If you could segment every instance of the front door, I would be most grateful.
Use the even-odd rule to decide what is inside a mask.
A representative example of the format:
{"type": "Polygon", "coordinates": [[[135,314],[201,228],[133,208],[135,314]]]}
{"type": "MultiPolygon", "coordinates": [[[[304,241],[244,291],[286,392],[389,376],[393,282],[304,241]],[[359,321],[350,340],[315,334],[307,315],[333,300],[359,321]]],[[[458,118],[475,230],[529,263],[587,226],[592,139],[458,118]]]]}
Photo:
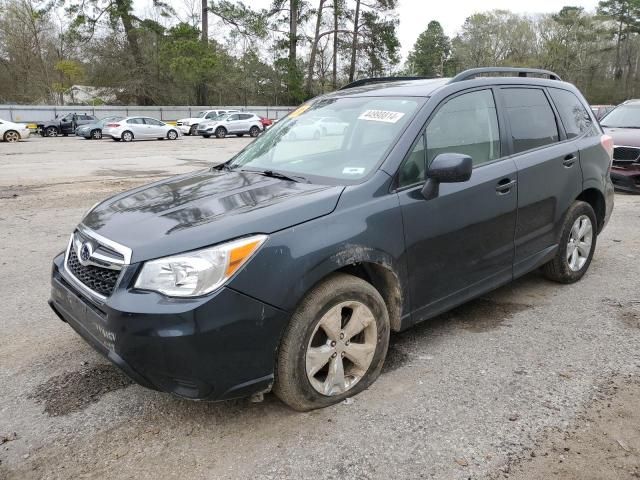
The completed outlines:
{"type": "Polygon", "coordinates": [[[518,190],[516,166],[512,159],[504,158],[493,89],[482,89],[462,93],[445,100],[439,107],[398,172],[399,197],[403,217],[413,323],[427,318],[512,279],[512,271],[518,190]],[[425,158],[427,166],[439,153],[460,153],[472,156],[474,168],[469,182],[441,184],[438,197],[426,201],[421,192],[425,176],[425,158]]]}

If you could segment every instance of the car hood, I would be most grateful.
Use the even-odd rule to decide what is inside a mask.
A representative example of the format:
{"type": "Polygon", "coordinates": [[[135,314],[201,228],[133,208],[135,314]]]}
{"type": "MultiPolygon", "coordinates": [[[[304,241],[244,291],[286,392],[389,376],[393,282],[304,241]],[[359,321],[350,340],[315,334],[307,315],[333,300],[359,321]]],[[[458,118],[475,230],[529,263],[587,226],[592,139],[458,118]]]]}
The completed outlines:
{"type": "Polygon", "coordinates": [[[605,133],[611,136],[614,141],[614,145],[619,146],[625,146],[640,147],[640,129],[630,128],[607,127],[603,127],[605,133]]]}
{"type": "Polygon", "coordinates": [[[186,118],[177,120],[177,122],[182,122],[197,123],[202,122],[207,120],[203,117],[193,117],[191,118],[186,118]]]}
{"type": "Polygon", "coordinates": [[[119,194],[99,204],[81,221],[85,226],[105,237],[132,249],[132,263],[200,248],[242,236],[257,233],[272,233],[329,214],[334,210],[344,187],[299,183],[268,177],[255,173],[206,170],[175,177],[119,194]]]}

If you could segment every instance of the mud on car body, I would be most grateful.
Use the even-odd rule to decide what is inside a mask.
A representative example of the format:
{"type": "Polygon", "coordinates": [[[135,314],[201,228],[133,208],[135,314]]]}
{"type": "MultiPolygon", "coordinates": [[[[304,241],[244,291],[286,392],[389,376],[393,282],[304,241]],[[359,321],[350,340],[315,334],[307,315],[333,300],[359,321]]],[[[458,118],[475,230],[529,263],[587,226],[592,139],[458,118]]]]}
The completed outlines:
{"type": "Polygon", "coordinates": [[[369,387],[381,372],[391,331],[401,331],[540,267],[555,281],[569,283],[579,280],[589,268],[598,234],[604,227],[613,209],[613,188],[607,174],[611,164],[612,142],[602,131],[579,91],[550,72],[498,68],[470,70],[452,79],[408,80],[393,82],[361,81],[304,104],[222,165],[137,188],[101,202],[87,213],[53,264],[51,306],[79,334],[142,385],[190,398],[220,400],[272,390],[293,409],[306,410],[334,404],[369,387]],[[298,127],[320,118],[331,118],[345,126],[338,134],[308,138],[295,132],[298,127]]]}

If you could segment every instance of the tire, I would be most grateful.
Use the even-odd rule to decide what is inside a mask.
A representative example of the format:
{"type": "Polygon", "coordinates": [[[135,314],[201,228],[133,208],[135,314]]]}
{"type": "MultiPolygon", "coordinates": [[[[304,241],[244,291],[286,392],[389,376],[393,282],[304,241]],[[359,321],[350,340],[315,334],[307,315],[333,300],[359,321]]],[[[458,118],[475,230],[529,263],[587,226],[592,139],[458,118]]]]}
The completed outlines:
{"type": "Polygon", "coordinates": [[[198,124],[191,126],[189,131],[188,135],[196,135],[198,124]]]}
{"type": "Polygon", "coordinates": [[[218,127],[215,132],[215,134],[217,138],[221,139],[225,138],[227,134],[227,130],[223,127],[218,127]]]}
{"type": "Polygon", "coordinates": [[[202,136],[207,139],[211,137],[211,135],[207,134],[203,134],[202,136]]]}
{"type": "Polygon", "coordinates": [[[121,140],[124,142],[129,142],[133,141],[134,137],[133,133],[129,131],[124,131],[121,135],[121,140]]]}
{"type": "Polygon", "coordinates": [[[546,277],[557,282],[567,284],[574,283],[580,280],[589,268],[595,250],[597,237],[597,220],[592,207],[587,202],[576,201],[569,209],[565,217],[560,238],[558,251],[553,259],[543,266],[543,271],[546,277]]]}
{"type": "Polygon", "coordinates": [[[256,126],[252,126],[249,132],[250,136],[254,138],[258,136],[261,132],[260,128],[256,126]]]}
{"type": "Polygon", "coordinates": [[[91,135],[91,139],[98,140],[102,138],[102,135],[101,130],[97,129],[93,130],[92,130],[90,134],[91,135]]]}
{"type": "Polygon", "coordinates": [[[3,138],[4,141],[10,143],[14,143],[19,141],[20,139],[20,135],[17,131],[13,130],[9,130],[4,133],[3,138]]]}
{"type": "Polygon", "coordinates": [[[390,329],[387,308],[379,292],[368,282],[350,275],[340,273],[332,275],[308,292],[294,313],[281,341],[276,366],[274,392],[281,400],[295,410],[306,411],[335,404],[368,388],[379,376],[388,348],[390,329]],[[360,320],[369,320],[369,324],[354,337],[356,341],[350,344],[348,330],[355,318],[344,317],[358,311],[360,320]],[[339,383],[330,383],[329,368],[342,364],[344,369],[342,376],[336,374],[333,378],[342,379],[339,383]],[[340,326],[329,336],[321,325],[337,318],[340,326]],[[307,376],[307,364],[315,358],[317,372],[307,376]],[[362,356],[362,363],[359,367],[350,357],[354,352],[362,356]],[[314,357],[308,354],[311,348],[321,353],[314,357]],[[363,346],[354,349],[357,344],[363,346]]]}
{"type": "Polygon", "coordinates": [[[57,128],[58,127],[52,126],[48,127],[47,127],[44,132],[45,133],[44,136],[49,137],[54,137],[58,136],[59,132],[57,128]]]}
{"type": "Polygon", "coordinates": [[[167,138],[170,140],[175,140],[178,138],[178,134],[177,131],[172,129],[173,130],[169,130],[167,134],[167,138]]]}

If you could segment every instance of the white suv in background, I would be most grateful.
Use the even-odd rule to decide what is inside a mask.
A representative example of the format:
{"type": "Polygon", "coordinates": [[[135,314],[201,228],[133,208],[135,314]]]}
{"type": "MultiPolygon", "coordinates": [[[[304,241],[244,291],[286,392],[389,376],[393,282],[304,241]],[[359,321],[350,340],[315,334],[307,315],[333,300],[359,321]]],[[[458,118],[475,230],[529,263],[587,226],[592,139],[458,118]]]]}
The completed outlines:
{"type": "Polygon", "coordinates": [[[251,113],[232,113],[222,116],[210,121],[201,123],[198,127],[197,133],[203,137],[208,138],[214,135],[218,138],[224,138],[230,134],[234,134],[239,137],[248,134],[252,137],[257,137],[264,129],[262,122],[259,116],[251,113]]]}
{"type": "Polygon", "coordinates": [[[177,120],[176,125],[180,132],[186,135],[195,135],[199,124],[206,120],[212,120],[220,115],[230,113],[239,113],[238,110],[216,109],[212,110],[206,110],[198,112],[195,117],[177,120]]]}

